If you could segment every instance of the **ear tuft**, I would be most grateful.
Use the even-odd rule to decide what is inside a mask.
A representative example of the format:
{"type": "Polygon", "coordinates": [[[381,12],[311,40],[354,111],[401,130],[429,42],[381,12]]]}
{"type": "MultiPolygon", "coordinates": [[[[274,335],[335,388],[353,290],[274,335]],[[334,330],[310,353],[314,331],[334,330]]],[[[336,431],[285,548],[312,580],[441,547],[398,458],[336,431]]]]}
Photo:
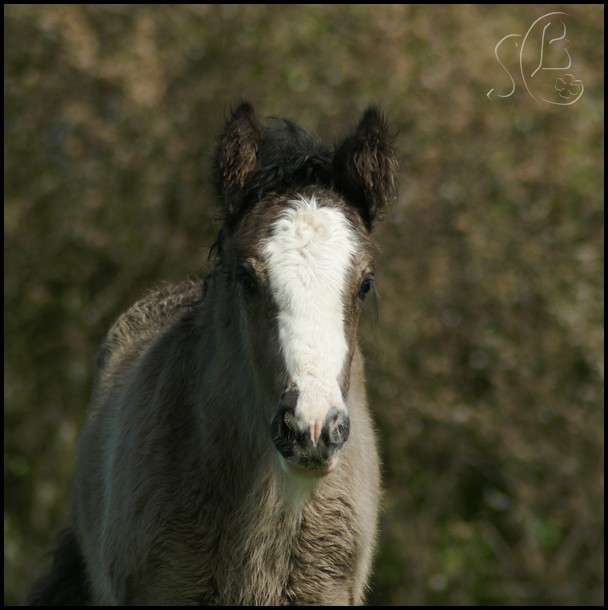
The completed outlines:
{"type": "Polygon", "coordinates": [[[249,101],[244,101],[232,111],[223,131],[218,140],[215,154],[213,167],[215,187],[224,215],[224,220],[228,225],[233,224],[239,214],[242,202],[240,195],[248,177],[255,168],[257,160],[259,147],[263,136],[263,131],[256,118],[253,105],[249,101]]]}
{"type": "Polygon", "coordinates": [[[363,114],[355,131],[345,139],[336,149],[333,162],[334,186],[360,214],[367,227],[371,230],[380,213],[388,207],[396,195],[397,189],[397,163],[393,146],[393,139],[390,135],[387,122],[378,107],[370,106],[363,114]]]}

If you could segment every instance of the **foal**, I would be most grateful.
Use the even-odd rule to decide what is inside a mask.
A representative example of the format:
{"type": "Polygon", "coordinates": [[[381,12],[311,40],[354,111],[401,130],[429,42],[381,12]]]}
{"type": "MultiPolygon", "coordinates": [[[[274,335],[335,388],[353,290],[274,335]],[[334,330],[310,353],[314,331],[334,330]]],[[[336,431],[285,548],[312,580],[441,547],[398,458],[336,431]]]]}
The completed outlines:
{"type": "Polygon", "coordinates": [[[61,533],[50,572],[33,586],[30,604],[342,605],[363,603],[376,534],[379,491],[379,461],[365,395],[363,365],[356,338],[360,310],[367,295],[374,290],[372,226],[396,192],[396,163],[386,123],[376,108],[367,109],[353,133],[332,151],[292,122],[276,119],[266,126],[258,121],[250,104],[244,102],[232,113],[219,139],[214,161],[214,178],[223,221],[213,252],[214,268],[205,281],[163,287],[149,294],[120,317],[109,332],[99,355],[93,397],[82,435],[74,487],[72,526],[61,533]]]}

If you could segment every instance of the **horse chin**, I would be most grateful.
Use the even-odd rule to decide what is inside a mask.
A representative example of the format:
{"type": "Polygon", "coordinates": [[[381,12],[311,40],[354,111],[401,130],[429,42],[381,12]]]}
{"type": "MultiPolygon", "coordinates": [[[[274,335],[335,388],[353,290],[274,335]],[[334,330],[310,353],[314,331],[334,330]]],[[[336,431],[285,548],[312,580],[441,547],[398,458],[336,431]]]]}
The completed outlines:
{"type": "Polygon", "coordinates": [[[338,462],[338,458],[334,457],[329,463],[321,465],[299,465],[292,462],[285,458],[281,457],[281,463],[285,472],[298,477],[313,479],[319,479],[324,477],[331,473],[336,469],[338,462]]]}

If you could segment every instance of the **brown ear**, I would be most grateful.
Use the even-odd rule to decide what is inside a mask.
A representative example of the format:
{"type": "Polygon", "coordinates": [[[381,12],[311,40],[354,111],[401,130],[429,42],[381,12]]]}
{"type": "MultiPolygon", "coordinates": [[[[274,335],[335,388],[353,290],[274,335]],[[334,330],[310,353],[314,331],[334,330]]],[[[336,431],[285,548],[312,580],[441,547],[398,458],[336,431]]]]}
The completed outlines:
{"type": "Polygon", "coordinates": [[[369,230],[381,212],[393,201],[397,191],[397,161],[387,123],[380,110],[375,106],[370,106],[364,113],[355,131],[345,139],[336,149],[333,162],[334,186],[359,213],[369,230]]]}
{"type": "Polygon", "coordinates": [[[242,194],[247,178],[256,166],[259,148],[262,138],[262,129],[256,120],[253,105],[248,102],[242,102],[231,114],[222,133],[218,139],[214,160],[213,170],[216,191],[223,211],[224,221],[228,226],[234,224],[240,213],[243,201],[242,194]]]}

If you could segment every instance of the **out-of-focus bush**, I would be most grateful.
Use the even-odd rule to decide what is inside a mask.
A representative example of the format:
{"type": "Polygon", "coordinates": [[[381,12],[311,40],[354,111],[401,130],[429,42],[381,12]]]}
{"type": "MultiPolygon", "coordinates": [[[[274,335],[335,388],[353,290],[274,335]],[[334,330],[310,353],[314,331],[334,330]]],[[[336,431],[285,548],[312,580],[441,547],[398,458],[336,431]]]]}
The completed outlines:
{"type": "Polygon", "coordinates": [[[381,439],[385,487],[382,531],[370,601],[379,604],[603,604],[603,7],[588,5],[562,8],[574,76],[585,84],[582,98],[568,107],[534,101],[520,80],[515,46],[503,45],[498,53],[517,83],[514,94],[505,98],[512,85],[494,55],[495,45],[507,34],[522,34],[549,9],[535,6],[277,5],[5,5],[5,476],[4,549],[5,603],[20,603],[29,584],[46,566],[42,555],[69,514],[69,493],[75,445],[89,395],[95,350],[113,319],[151,284],[204,274],[206,254],[217,227],[208,174],[209,154],[228,107],[242,96],[253,100],[261,114],[289,116],[328,139],[338,139],[369,102],[380,102],[394,125],[402,161],[401,198],[376,235],[382,251],[377,264],[381,302],[378,322],[363,326],[371,400],[381,439]]]}

